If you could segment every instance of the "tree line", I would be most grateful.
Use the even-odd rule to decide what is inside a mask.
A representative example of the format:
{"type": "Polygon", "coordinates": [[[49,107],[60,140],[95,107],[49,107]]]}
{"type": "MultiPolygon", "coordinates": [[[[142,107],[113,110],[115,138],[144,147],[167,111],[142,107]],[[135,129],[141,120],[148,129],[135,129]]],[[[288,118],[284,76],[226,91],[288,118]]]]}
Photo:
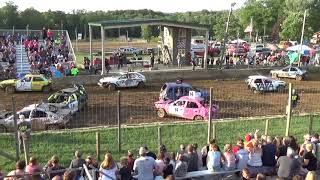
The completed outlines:
{"type": "MultiPolygon", "coordinates": [[[[166,19],[181,22],[205,24],[210,25],[211,29],[210,35],[215,39],[222,40],[224,36],[226,22],[229,11],[212,11],[204,10],[195,12],[173,13],[169,13],[157,12],[145,9],[141,10],[130,10],[98,11],[74,10],[70,13],[66,13],[62,11],[52,11],[40,12],[32,7],[21,11],[18,10],[18,6],[8,0],[4,6],[0,8],[0,29],[10,29],[14,27],[17,29],[26,29],[27,25],[31,29],[41,29],[44,27],[52,29],[67,29],[71,37],[74,39],[76,32],[82,33],[84,37],[88,37],[88,22],[107,20],[142,19],[166,19]]],[[[231,15],[229,27],[229,35],[231,38],[242,37],[248,37],[244,30],[250,23],[251,17],[253,22],[253,36],[269,35],[273,40],[287,39],[294,40],[299,40],[301,32],[304,10],[307,10],[307,17],[305,35],[306,39],[311,37],[314,32],[320,30],[320,17],[318,12],[320,11],[320,0],[247,0],[241,8],[233,11],[231,15]]],[[[147,39],[153,36],[158,36],[159,32],[158,27],[135,27],[131,28],[126,28],[107,30],[108,37],[117,37],[120,35],[129,35],[129,37],[143,37],[147,39]]],[[[93,37],[100,37],[100,30],[96,27],[93,31],[93,37]]],[[[203,35],[203,32],[193,31],[193,35],[203,35]]]]}

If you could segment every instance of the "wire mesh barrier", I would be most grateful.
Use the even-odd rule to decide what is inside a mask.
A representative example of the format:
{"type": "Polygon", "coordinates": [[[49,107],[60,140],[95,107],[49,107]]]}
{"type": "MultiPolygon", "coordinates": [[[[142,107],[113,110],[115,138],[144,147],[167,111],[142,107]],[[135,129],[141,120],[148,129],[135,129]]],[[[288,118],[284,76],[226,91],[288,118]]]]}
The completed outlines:
{"type": "MultiPolygon", "coordinates": [[[[180,144],[198,143],[200,148],[207,143],[208,122],[203,120],[190,120],[175,116],[160,117],[154,104],[159,98],[159,91],[163,83],[152,83],[143,89],[125,89],[111,92],[104,88],[93,86],[86,86],[88,98],[86,103],[70,117],[70,122],[65,130],[55,130],[63,126],[55,127],[50,126],[46,120],[52,117],[50,113],[36,115],[30,112],[29,117],[34,118],[31,126],[39,128],[33,131],[29,143],[29,156],[36,155],[43,165],[55,154],[59,156],[63,165],[67,168],[72,158],[75,150],[81,150],[85,156],[90,155],[97,155],[100,160],[107,151],[113,153],[116,160],[127,153],[127,150],[132,150],[136,155],[138,147],[146,146],[153,151],[157,151],[159,144],[165,144],[169,151],[176,152],[180,144]],[[48,129],[53,131],[42,132],[48,129]]],[[[257,94],[248,89],[243,80],[236,80],[222,81],[199,80],[190,82],[194,86],[208,92],[210,87],[213,87],[213,104],[219,105],[219,118],[213,120],[213,135],[218,141],[219,145],[230,143],[234,144],[239,136],[243,138],[246,134],[260,128],[260,133],[275,136],[284,136],[286,127],[286,106],[288,98],[288,91],[257,94]]],[[[313,82],[296,82],[294,87],[300,96],[299,104],[293,111],[290,133],[295,136],[301,141],[303,134],[310,132],[320,132],[320,115],[315,112],[320,112],[319,100],[320,86],[319,82],[313,82]],[[297,116],[304,113],[309,114],[304,116],[297,116]]],[[[32,104],[46,102],[51,93],[33,93],[16,93],[14,102],[18,113],[22,108],[32,104]]],[[[0,153],[4,152],[15,157],[16,145],[13,129],[8,129],[9,133],[0,135],[0,153]]],[[[0,105],[2,109],[12,110],[12,97],[0,91],[1,100],[0,105]]],[[[15,162],[0,155],[0,167],[6,170],[13,169],[15,162]]],[[[51,113],[59,113],[56,109],[51,113]]],[[[19,158],[24,158],[22,153],[19,158]]],[[[32,109],[37,108],[34,104],[32,109]]],[[[57,91],[60,87],[55,87],[57,91]]]]}

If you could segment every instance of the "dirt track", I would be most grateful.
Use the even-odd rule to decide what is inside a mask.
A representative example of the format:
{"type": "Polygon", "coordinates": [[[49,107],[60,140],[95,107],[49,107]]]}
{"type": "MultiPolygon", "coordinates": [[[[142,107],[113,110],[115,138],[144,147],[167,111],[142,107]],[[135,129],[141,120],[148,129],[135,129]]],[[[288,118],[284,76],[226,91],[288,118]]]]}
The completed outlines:
{"type": "MultiPolygon", "coordinates": [[[[248,90],[243,80],[195,80],[193,81],[185,81],[197,87],[208,90],[213,86],[214,98],[215,103],[219,105],[221,110],[221,118],[230,118],[256,116],[284,114],[287,100],[287,93],[277,93],[255,94],[248,90]]],[[[159,121],[169,121],[180,120],[182,119],[172,118],[161,119],[156,116],[155,110],[153,104],[157,99],[160,88],[164,82],[150,83],[145,89],[125,89],[121,91],[121,118],[123,123],[143,123],[159,121]]],[[[86,88],[89,95],[89,105],[87,109],[82,112],[78,113],[72,121],[72,127],[80,127],[102,125],[111,125],[117,123],[117,105],[118,99],[117,92],[109,92],[105,89],[95,86],[90,86],[86,88]]],[[[301,98],[301,102],[298,108],[299,112],[320,112],[320,78],[316,74],[312,74],[307,81],[284,80],[287,82],[292,82],[294,87],[300,92],[301,98]]],[[[15,93],[17,110],[26,105],[33,103],[37,103],[49,96],[49,94],[33,92],[31,93],[15,93]]],[[[0,109],[12,109],[11,96],[1,91],[0,109]]],[[[63,87],[55,87],[58,89],[63,87]]]]}

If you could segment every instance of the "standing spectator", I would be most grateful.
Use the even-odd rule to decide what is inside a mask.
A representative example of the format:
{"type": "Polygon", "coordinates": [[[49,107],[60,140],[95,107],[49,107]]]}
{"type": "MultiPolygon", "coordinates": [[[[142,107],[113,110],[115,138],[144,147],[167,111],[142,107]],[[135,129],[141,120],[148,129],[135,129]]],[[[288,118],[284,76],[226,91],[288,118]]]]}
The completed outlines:
{"type": "Polygon", "coordinates": [[[287,152],[287,156],[281,156],[278,160],[277,164],[278,170],[277,174],[280,178],[287,179],[291,179],[294,175],[298,174],[301,167],[300,163],[299,163],[298,159],[295,159],[294,156],[295,152],[294,151],[291,147],[288,147],[287,152]]]}
{"type": "Polygon", "coordinates": [[[236,154],[237,164],[237,169],[242,171],[243,169],[247,168],[247,163],[249,159],[249,153],[245,148],[244,150],[244,146],[243,141],[238,144],[239,149],[236,154]]]}
{"type": "Polygon", "coordinates": [[[236,167],[236,157],[234,153],[232,152],[232,148],[231,144],[226,144],[224,148],[225,153],[224,154],[225,159],[224,164],[224,168],[226,171],[230,171],[235,169],[236,167]]]}
{"type": "Polygon", "coordinates": [[[165,163],[165,167],[163,169],[163,178],[167,178],[168,176],[173,175],[173,166],[174,165],[170,164],[170,160],[169,158],[165,158],[164,163],[165,163]]]}
{"type": "Polygon", "coordinates": [[[165,166],[164,159],[165,158],[164,153],[159,153],[156,161],[154,162],[156,162],[156,166],[157,174],[162,176],[162,173],[165,166]]]}
{"type": "Polygon", "coordinates": [[[178,152],[177,153],[176,157],[178,157],[179,154],[181,154],[185,156],[187,155],[187,152],[184,144],[180,144],[179,148],[180,148],[178,152]]]}
{"type": "MultiPolygon", "coordinates": [[[[69,168],[82,168],[84,163],[85,165],[86,163],[85,159],[82,158],[82,153],[80,151],[76,151],[75,154],[75,159],[72,160],[70,164],[69,168]]],[[[77,180],[79,178],[81,174],[81,170],[77,170],[76,173],[77,180]]]]}
{"type": "Polygon", "coordinates": [[[120,160],[120,164],[121,166],[119,171],[120,179],[123,180],[130,180],[132,179],[132,175],[131,174],[132,170],[128,167],[128,161],[127,157],[122,157],[120,160]]]}
{"type": "Polygon", "coordinates": [[[154,64],[155,56],[154,58],[154,53],[152,50],[150,57],[150,64],[151,70],[154,66],[154,64]]]}
{"type": "Polygon", "coordinates": [[[29,161],[29,165],[26,166],[26,172],[32,174],[36,172],[42,171],[42,168],[39,164],[36,157],[35,156],[31,156],[33,157],[30,157],[29,161]]]}
{"type": "Polygon", "coordinates": [[[317,169],[317,159],[313,153],[312,154],[313,148],[312,144],[306,144],[306,152],[303,158],[303,167],[307,169],[309,171],[316,171],[317,169]]]}
{"type": "Polygon", "coordinates": [[[305,180],[317,180],[317,173],[314,171],[309,171],[306,176],[305,180]]]}
{"type": "Polygon", "coordinates": [[[157,158],[156,154],[150,151],[149,151],[148,147],[144,147],[146,151],[146,156],[152,157],[155,161],[157,158]]]}
{"type": "Polygon", "coordinates": [[[45,27],[43,27],[42,31],[42,35],[44,42],[47,38],[47,31],[45,27]]]}
{"type": "Polygon", "coordinates": [[[203,167],[202,160],[202,153],[198,148],[198,144],[196,143],[193,144],[194,152],[197,154],[198,158],[198,169],[202,168],[203,167]]]}
{"type": "Polygon", "coordinates": [[[198,169],[198,157],[196,153],[195,154],[194,149],[192,145],[188,145],[187,150],[188,152],[187,153],[186,160],[187,158],[188,168],[188,172],[197,171],[198,169]]]}
{"type": "Polygon", "coordinates": [[[56,176],[60,176],[61,177],[63,176],[63,172],[56,172],[50,173],[53,171],[61,170],[62,169],[66,169],[59,164],[59,160],[58,156],[53,156],[50,161],[50,164],[46,171],[49,173],[49,178],[51,179],[56,176]]]}
{"type": "Polygon", "coordinates": [[[156,165],[154,158],[147,156],[147,151],[145,147],[140,147],[139,152],[140,157],[139,158],[135,160],[133,170],[134,168],[134,173],[138,175],[137,178],[139,180],[153,180],[154,178],[153,172],[154,172],[156,165]]]}
{"type": "Polygon", "coordinates": [[[182,53],[178,52],[177,57],[176,56],[178,68],[181,68],[181,54],[182,53]]]}
{"type": "Polygon", "coordinates": [[[272,144],[272,138],[269,136],[267,136],[266,141],[266,145],[262,145],[262,162],[263,166],[275,167],[274,166],[276,165],[276,161],[274,157],[276,156],[276,145],[272,144]]]}
{"type": "MultiPolygon", "coordinates": [[[[87,158],[85,159],[87,167],[88,167],[88,170],[98,169],[99,168],[99,164],[95,156],[87,156],[87,158]]],[[[91,171],[91,175],[94,177],[96,178],[94,179],[98,179],[99,175],[99,172],[93,171],[91,171]]]]}
{"type": "Polygon", "coordinates": [[[309,144],[313,145],[312,146],[312,152],[314,155],[316,151],[316,147],[314,143],[312,142],[311,141],[311,136],[308,134],[307,133],[304,137],[305,142],[304,140],[304,142],[300,147],[299,155],[302,156],[304,156],[307,152],[306,146],[309,144]]]}
{"type": "Polygon", "coordinates": [[[223,157],[220,151],[219,152],[219,148],[217,144],[211,144],[211,149],[208,153],[207,160],[207,166],[208,170],[216,171],[220,171],[221,170],[222,160],[223,162],[223,157]]]}
{"type": "Polygon", "coordinates": [[[253,147],[251,148],[250,148],[249,152],[249,156],[248,165],[254,167],[258,167],[262,166],[262,150],[259,146],[259,144],[258,140],[253,140],[252,143],[253,147]]]}
{"type": "Polygon", "coordinates": [[[240,148],[241,145],[243,148],[243,139],[239,138],[237,141],[236,146],[233,147],[232,150],[234,154],[236,154],[240,148]]]}
{"type": "Polygon", "coordinates": [[[188,168],[188,166],[187,162],[183,161],[185,160],[185,156],[181,154],[178,154],[177,159],[178,159],[175,167],[175,176],[178,177],[182,177],[186,176],[188,168]]]}
{"type": "Polygon", "coordinates": [[[90,61],[88,57],[84,57],[83,62],[84,68],[87,73],[89,72],[90,68],[90,61]]]}
{"type": "Polygon", "coordinates": [[[30,138],[31,137],[31,133],[32,125],[30,121],[25,120],[25,117],[22,113],[20,116],[19,114],[18,128],[19,146],[20,152],[24,152],[24,141],[30,138]]]}
{"type": "Polygon", "coordinates": [[[16,165],[16,169],[8,173],[7,176],[16,176],[14,177],[5,178],[8,180],[15,180],[16,178],[19,179],[28,179],[24,177],[26,176],[25,175],[26,171],[25,173],[26,162],[23,160],[21,160],[17,162],[16,165]]]}
{"type": "Polygon", "coordinates": [[[132,151],[128,151],[128,156],[127,157],[128,163],[128,167],[131,171],[132,173],[133,169],[133,166],[135,161],[133,152],[132,151]]]}
{"type": "Polygon", "coordinates": [[[113,159],[111,154],[109,153],[108,152],[105,156],[104,161],[102,162],[99,170],[103,173],[100,174],[102,180],[115,180],[118,178],[116,178],[118,173],[118,169],[116,164],[113,159]]]}

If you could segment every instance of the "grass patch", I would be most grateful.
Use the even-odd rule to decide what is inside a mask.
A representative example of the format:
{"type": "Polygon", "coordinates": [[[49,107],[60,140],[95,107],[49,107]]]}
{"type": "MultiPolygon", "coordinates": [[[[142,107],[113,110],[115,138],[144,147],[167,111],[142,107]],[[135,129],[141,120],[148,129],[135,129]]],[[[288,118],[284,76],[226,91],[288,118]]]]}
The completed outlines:
{"type": "MultiPolygon", "coordinates": [[[[73,132],[47,133],[49,132],[33,134],[30,143],[30,149],[31,155],[36,155],[43,165],[49,160],[51,156],[55,154],[59,156],[63,165],[68,166],[73,156],[74,150],[81,150],[85,157],[96,153],[95,146],[96,146],[95,137],[96,130],[81,132],[73,132]]],[[[122,129],[122,151],[118,153],[117,136],[117,129],[99,129],[101,142],[101,153],[100,158],[102,159],[105,153],[109,150],[117,161],[121,156],[126,155],[127,150],[132,150],[137,154],[138,147],[146,145],[153,151],[157,150],[158,126],[146,126],[144,127],[128,127],[122,129]]],[[[180,144],[198,143],[200,148],[206,143],[207,137],[207,123],[198,123],[196,124],[184,124],[162,125],[162,141],[167,147],[169,151],[177,151],[180,144]]],[[[216,122],[216,135],[219,145],[222,146],[226,143],[230,143],[234,144],[238,137],[244,137],[246,133],[255,131],[255,129],[260,129],[260,133],[264,135],[265,123],[265,119],[258,120],[246,120],[227,122],[216,122]]],[[[296,136],[301,143],[304,134],[308,133],[309,127],[310,117],[294,117],[292,121],[290,134],[296,136]]],[[[276,136],[284,136],[285,132],[286,120],[283,118],[269,119],[269,135],[276,136]]],[[[15,154],[14,147],[14,135],[0,135],[0,141],[1,149],[13,155],[15,154]]],[[[13,169],[15,162],[0,157],[0,167],[6,171],[13,169]]],[[[320,132],[320,120],[318,115],[313,121],[313,132],[320,132]]]]}

